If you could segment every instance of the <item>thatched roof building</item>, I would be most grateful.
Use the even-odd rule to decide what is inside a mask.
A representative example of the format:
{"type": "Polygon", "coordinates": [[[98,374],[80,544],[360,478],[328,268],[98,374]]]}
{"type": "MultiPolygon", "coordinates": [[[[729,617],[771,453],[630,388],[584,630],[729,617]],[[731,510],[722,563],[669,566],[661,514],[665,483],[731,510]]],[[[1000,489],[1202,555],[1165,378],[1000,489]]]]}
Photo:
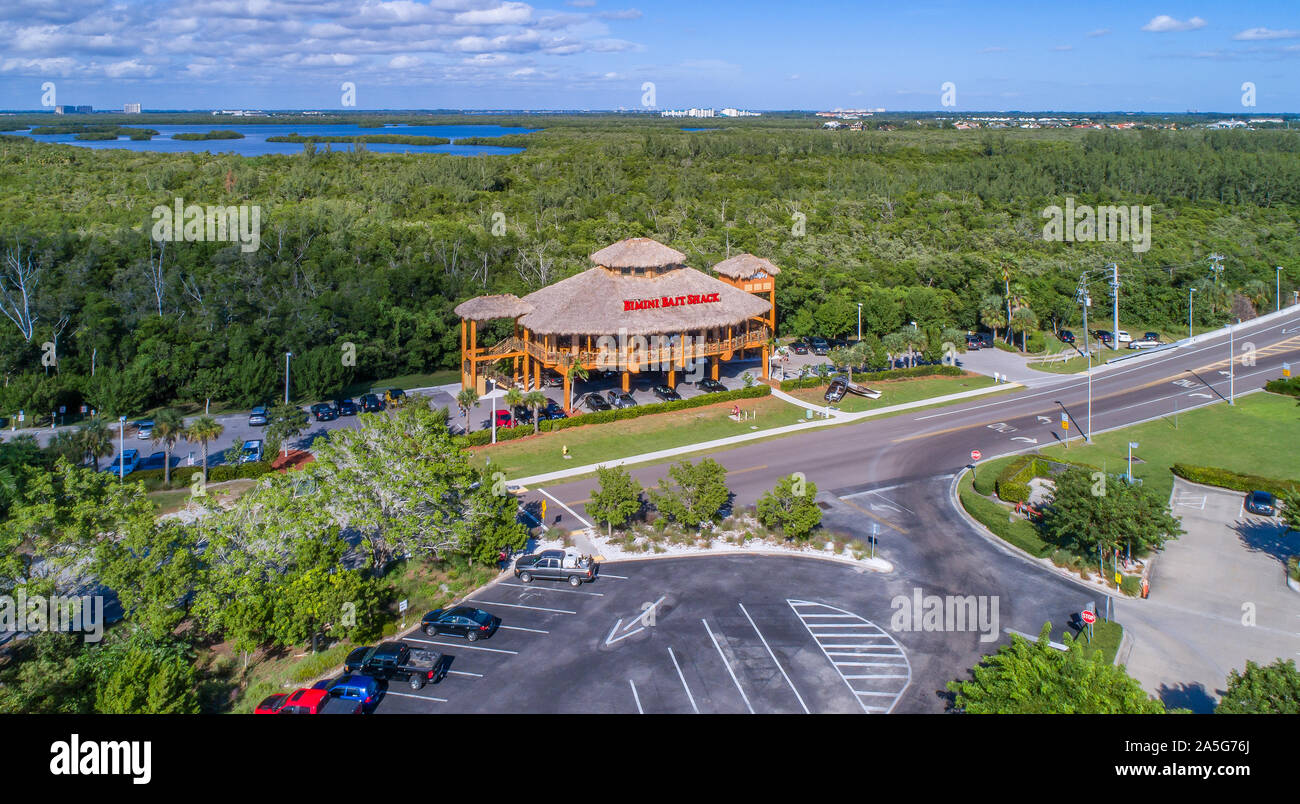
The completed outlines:
{"type": "Polygon", "coordinates": [[[625,239],[604,248],[590,255],[590,258],[595,265],[613,269],[636,268],[660,268],[684,266],[686,258],[684,254],[650,238],[639,237],[625,239]]]}
{"type": "Polygon", "coordinates": [[[769,260],[748,253],[744,253],[729,258],[714,265],[713,270],[717,273],[734,280],[748,279],[761,274],[768,276],[777,276],[781,270],[769,260]]]}
{"type": "Polygon", "coordinates": [[[531,305],[512,294],[502,294],[476,297],[468,300],[457,306],[454,311],[458,317],[465,320],[482,321],[517,317],[530,313],[533,309],[531,305]]]}

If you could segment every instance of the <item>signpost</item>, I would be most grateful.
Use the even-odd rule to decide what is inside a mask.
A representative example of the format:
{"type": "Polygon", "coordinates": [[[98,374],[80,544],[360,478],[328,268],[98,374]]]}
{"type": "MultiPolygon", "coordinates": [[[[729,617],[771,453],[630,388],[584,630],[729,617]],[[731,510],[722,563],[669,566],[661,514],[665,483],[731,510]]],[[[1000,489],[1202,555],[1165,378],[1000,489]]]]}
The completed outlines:
{"type": "Polygon", "coordinates": [[[402,628],[405,629],[405,613],[408,607],[408,599],[404,599],[399,602],[399,612],[402,616],[402,628]]]}
{"type": "Polygon", "coordinates": [[[972,462],[972,479],[975,480],[977,476],[977,464],[981,457],[981,452],[978,450],[971,450],[970,455],[972,462]]]}
{"type": "Polygon", "coordinates": [[[1090,644],[1093,637],[1093,625],[1096,620],[1096,615],[1094,611],[1090,610],[1084,610],[1081,614],[1082,622],[1088,626],[1088,640],[1090,644]]]}
{"type": "Polygon", "coordinates": [[[1283,377],[1288,378],[1291,376],[1291,371],[1289,362],[1284,362],[1282,365],[1282,369],[1283,377]]]}

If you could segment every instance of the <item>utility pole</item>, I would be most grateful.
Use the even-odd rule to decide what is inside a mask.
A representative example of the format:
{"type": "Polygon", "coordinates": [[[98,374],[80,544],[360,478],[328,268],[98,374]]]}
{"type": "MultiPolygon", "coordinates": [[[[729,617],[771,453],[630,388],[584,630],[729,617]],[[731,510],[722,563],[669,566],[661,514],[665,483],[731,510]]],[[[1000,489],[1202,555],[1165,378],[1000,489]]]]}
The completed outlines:
{"type": "Polygon", "coordinates": [[[1189,290],[1189,315],[1188,319],[1189,325],[1189,340],[1193,335],[1193,295],[1198,289],[1192,286],[1189,290]]]}
{"type": "Polygon", "coordinates": [[[1280,266],[1275,267],[1276,275],[1276,290],[1275,294],[1276,300],[1276,310],[1280,312],[1280,273],[1284,269],[1280,266]]]}
{"type": "MultiPolygon", "coordinates": [[[[1229,361],[1230,387],[1229,401],[1230,405],[1235,405],[1235,341],[1234,343],[1235,328],[1234,324],[1229,326],[1230,334],[1230,357],[1229,361]]],[[[1236,323],[1240,325],[1240,319],[1238,318],[1236,323]]]]}
{"type": "Polygon", "coordinates": [[[862,303],[857,303],[857,339],[859,343],[862,339],[861,324],[862,303]]]}
{"type": "Polygon", "coordinates": [[[1089,340],[1088,321],[1088,309],[1091,303],[1087,288],[1086,279],[1088,271],[1084,271],[1080,278],[1079,286],[1076,295],[1076,303],[1081,303],[1083,310],[1083,327],[1085,342],[1085,352],[1088,362],[1087,376],[1088,386],[1087,432],[1085,434],[1086,443],[1091,443],[1092,423],[1092,399],[1091,352],[1089,340]]]}
{"type": "Polygon", "coordinates": [[[1112,348],[1118,350],[1119,346],[1118,302],[1119,290],[1118,267],[1116,263],[1112,263],[1107,266],[1112,272],[1112,276],[1110,284],[1113,306],[1112,348]]]}
{"type": "Polygon", "coordinates": [[[288,405],[290,400],[290,364],[292,353],[290,352],[285,352],[286,366],[286,371],[285,386],[284,401],[285,405],[288,405]]]}
{"type": "Polygon", "coordinates": [[[1012,315],[1011,306],[1011,302],[1009,292],[1009,282],[1010,268],[1004,265],[1003,271],[1005,296],[1007,309],[1007,333],[1008,343],[1011,343],[1011,319],[1012,315]]]}
{"type": "Polygon", "coordinates": [[[1217,254],[1211,254],[1208,259],[1211,263],[1211,270],[1214,277],[1215,284],[1218,285],[1224,268],[1223,264],[1224,256],[1217,254]]]}

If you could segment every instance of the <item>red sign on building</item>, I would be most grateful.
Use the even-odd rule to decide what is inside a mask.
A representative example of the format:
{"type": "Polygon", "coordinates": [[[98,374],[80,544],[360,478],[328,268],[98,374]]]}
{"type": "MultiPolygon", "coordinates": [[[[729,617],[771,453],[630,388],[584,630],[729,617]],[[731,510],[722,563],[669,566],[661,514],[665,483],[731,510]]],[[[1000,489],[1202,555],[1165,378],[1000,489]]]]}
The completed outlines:
{"type": "Polygon", "coordinates": [[[720,302],[720,293],[715,292],[708,294],[689,294],[677,296],[665,296],[657,298],[629,300],[624,300],[624,311],[665,308],[678,306],[720,302]]]}

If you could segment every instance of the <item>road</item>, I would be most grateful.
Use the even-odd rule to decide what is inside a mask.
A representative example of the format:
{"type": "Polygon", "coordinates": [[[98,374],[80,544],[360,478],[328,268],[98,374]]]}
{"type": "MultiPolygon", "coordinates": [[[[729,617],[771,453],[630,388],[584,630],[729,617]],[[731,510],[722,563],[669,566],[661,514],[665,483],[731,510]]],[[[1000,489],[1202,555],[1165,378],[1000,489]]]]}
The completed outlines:
{"type": "MultiPolygon", "coordinates": [[[[738,506],[751,504],[782,477],[800,471],[820,488],[842,496],[856,488],[932,477],[968,466],[972,449],[981,451],[983,460],[1060,442],[1062,412],[1071,418],[1071,438],[1079,438],[1091,423],[1095,433],[1228,399],[1230,391],[1228,372],[1229,338],[1225,335],[1192,345],[1141,357],[1136,363],[1111,366],[1095,372],[1092,383],[1092,415],[1088,416],[1088,380],[1072,374],[1059,383],[1006,396],[815,430],[792,437],[740,446],[710,455],[729,470],[728,482],[738,506]]],[[[1239,394],[1280,376],[1283,361],[1300,365],[1300,309],[1293,314],[1264,324],[1241,324],[1232,338],[1239,354],[1233,384],[1239,394]],[[1249,345],[1254,365],[1241,365],[1244,345],[1249,345]]],[[[545,490],[580,513],[596,482],[589,477],[547,486],[545,490]]],[[[667,473],[668,462],[629,468],[643,486],[652,486],[667,473]]],[[[536,488],[525,494],[529,502],[543,499],[536,488]]]]}

